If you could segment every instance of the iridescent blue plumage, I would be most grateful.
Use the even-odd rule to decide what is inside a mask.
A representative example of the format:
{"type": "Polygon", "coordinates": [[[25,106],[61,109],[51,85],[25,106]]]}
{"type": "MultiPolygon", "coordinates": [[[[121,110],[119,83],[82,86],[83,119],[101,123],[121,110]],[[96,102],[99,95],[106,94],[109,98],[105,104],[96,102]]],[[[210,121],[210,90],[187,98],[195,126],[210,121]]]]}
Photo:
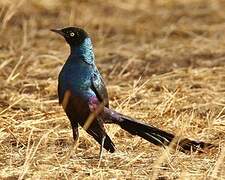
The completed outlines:
{"type": "MultiPolygon", "coordinates": [[[[170,144],[173,140],[175,136],[172,134],[161,130],[157,128],[140,122],[136,120],[121,114],[108,108],[109,106],[107,90],[100,74],[95,64],[95,59],[93,51],[91,39],[83,29],[74,27],[70,27],[59,30],[51,30],[62,35],[70,46],[71,52],[59,75],[58,88],[59,103],[62,105],[71,123],[74,140],[77,140],[78,136],[78,124],[85,128],[85,129],[101,146],[101,153],[103,147],[110,152],[114,152],[115,148],[113,143],[107,134],[104,128],[104,123],[111,123],[118,124],[122,128],[131,134],[139,136],[154,144],[162,146],[170,144]]],[[[212,145],[200,141],[198,142],[189,140],[185,138],[180,140],[178,144],[181,151],[195,150],[199,147],[203,148],[212,145]]]]}
{"type": "Polygon", "coordinates": [[[90,88],[91,84],[91,76],[93,75],[94,71],[93,66],[95,66],[94,61],[94,55],[92,49],[91,41],[90,38],[86,38],[84,42],[80,46],[71,48],[71,53],[63,67],[59,75],[59,95],[60,103],[62,100],[65,92],[68,88],[70,89],[76,94],[86,93],[94,95],[90,88]]]}
{"type": "MultiPolygon", "coordinates": [[[[84,126],[85,122],[88,118],[91,113],[97,108],[101,101],[97,96],[98,96],[95,91],[95,84],[103,83],[102,86],[104,86],[100,73],[99,73],[95,64],[95,59],[92,47],[92,43],[90,38],[87,35],[83,40],[78,46],[71,44],[71,52],[59,75],[58,89],[59,101],[61,104],[65,98],[66,92],[70,91],[70,96],[64,108],[71,122],[73,129],[73,135],[78,136],[77,124],[84,126]]],[[[103,146],[109,151],[115,152],[114,145],[111,140],[106,133],[102,121],[96,119],[91,123],[90,127],[87,128],[87,132],[91,135],[101,144],[104,139],[105,142],[103,146]]],[[[108,96],[106,90],[104,93],[108,96]]],[[[75,136],[74,139],[78,139],[75,136]]]]}

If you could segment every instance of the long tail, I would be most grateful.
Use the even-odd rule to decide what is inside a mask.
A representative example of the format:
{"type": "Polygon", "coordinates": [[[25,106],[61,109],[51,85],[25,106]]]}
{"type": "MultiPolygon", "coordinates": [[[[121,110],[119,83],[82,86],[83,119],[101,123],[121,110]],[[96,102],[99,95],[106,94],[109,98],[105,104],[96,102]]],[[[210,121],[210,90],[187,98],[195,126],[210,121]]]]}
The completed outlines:
{"type": "MultiPolygon", "coordinates": [[[[128,132],[133,135],[137,135],[156,145],[161,146],[168,146],[174,140],[175,136],[175,135],[164,131],[152,126],[148,125],[136,120],[129,117],[123,115],[115,111],[106,108],[105,107],[104,112],[101,116],[105,123],[114,123],[119,125],[120,127],[128,132]]],[[[214,146],[213,144],[207,143],[200,141],[195,141],[185,138],[180,140],[176,142],[178,146],[178,149],[183,152],[196,151],[200,151],[200,152],[205,148],[210,148],[214,146]]]]}

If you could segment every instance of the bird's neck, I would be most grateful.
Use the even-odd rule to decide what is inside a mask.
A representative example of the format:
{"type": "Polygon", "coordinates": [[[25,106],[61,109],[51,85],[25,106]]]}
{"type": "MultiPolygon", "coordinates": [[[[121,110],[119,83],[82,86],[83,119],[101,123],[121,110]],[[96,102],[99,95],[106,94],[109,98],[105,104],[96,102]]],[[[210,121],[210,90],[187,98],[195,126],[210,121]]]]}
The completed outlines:
{"type": "Polygon", "coordinates": [[[94,55],[92,45],[91,39],[89,37],[84,40],[84,42],[80,45],[75,47],[71,46],[70,49],[71,47],[71,56],[73,57],[77,57],[83,60],[87,63],[91,64],[94,63],[94,55]]]}

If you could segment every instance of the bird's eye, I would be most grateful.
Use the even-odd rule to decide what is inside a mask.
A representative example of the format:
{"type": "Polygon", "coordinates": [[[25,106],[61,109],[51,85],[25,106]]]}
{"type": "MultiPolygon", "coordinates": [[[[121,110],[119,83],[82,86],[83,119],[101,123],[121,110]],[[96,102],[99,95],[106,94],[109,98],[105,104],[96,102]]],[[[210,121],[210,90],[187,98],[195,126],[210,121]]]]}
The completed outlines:
{"type": "Polygon", "coordinates": [[[76,33],[70,32],[70,35],[72,38],[75,34],[76,33]]]}

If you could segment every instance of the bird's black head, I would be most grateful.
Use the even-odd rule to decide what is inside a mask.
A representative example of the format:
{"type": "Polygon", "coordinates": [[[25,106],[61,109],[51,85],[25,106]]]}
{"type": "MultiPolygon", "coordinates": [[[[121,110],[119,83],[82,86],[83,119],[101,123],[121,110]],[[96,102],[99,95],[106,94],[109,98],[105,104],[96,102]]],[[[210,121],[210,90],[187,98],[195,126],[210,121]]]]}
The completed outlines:
{"type": "Polygon", "coordinates": [[[67,42],[70,46],[75,47],[81,45],[88,36],[87,31],[86,33],[83,29],[76,27],[67,27],[65,28],[57,30],[59,29],[51,29],[51,31],[55,32],[63,36],[67,42]]]}

